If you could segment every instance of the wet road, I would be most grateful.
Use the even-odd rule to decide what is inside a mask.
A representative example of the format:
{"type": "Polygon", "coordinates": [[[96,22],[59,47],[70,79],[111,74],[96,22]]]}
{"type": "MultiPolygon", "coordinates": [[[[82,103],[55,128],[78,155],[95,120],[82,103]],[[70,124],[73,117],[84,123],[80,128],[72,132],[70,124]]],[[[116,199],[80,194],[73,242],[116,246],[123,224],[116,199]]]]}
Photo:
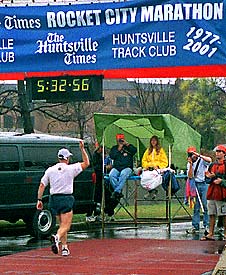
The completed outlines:
{"type": "MultiPolygon", "coordinates": [[[[190,223],[186,222],[187,223],[176,223],[172,224],[171,229],[171,235],[168,231],[167,225],[163,224],[159,225],[138,225],[137,228],[132,224],[130,225],[126,225],[116,224],[106,225],[103,237],[101,226],[93,227],[86,230],[82,230],[76,231],[76,226],[72,226],[72,230],[69,232],[68,237],[69,242],[74,242],[83,240],[88,239],[93,239],[110,238],[117,239],[121,238],[126,239],[132,239],[136,238],[145,239],[161,239],[184,240],[199,240],[203,234],[203,230],[198,234],[194,235],[186,233],[186,229],[190,228],[190,223]]],[[[12,230],[1,230],[0,241],[0,256],[2,256],[25,251],[44,247],[48,247],[50,243],[48,239],[44,240],[37,240],[31,237],[26,231],[23,227],[12,230]]],[[[216,242],[216,246],[210,251],[206,251],[206,253],[215,254],[221,254],[224,247],[225,242],[216,242]]],[[[220,240],[220,236],[216,234],[216,239],[220,240]]]]}

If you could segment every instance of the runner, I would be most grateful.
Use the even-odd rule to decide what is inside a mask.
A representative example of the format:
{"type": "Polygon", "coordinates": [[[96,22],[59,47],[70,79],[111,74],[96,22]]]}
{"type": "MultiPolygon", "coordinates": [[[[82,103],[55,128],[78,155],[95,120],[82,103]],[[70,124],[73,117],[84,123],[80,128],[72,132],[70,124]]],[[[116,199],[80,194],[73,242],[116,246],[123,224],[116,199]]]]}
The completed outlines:
{"type": "Polygon", "coordinates": [[[64,148],[60,149],[58,153],[58,158],[59,162],[53,166],[47,169],[42,179],[38,190],[38,194],[37,209],[42,211],[43,207],[42,198],[45,188],[50,184],[50,198],[49,205],[51,210],[54,215],[56,215],[59,221],[59,228],[56,235],[52,235],[51,239],[52,243],[52,251],[55,255],[59,253],[59,244],[62,243],[62,256],[68,256],[70,252],[67,245],[67,233],[71,226],[73,214],[73,209],[75,200],[73,195],[73,184],[74,178],[89,166],[89,159],[87,154],[85,150],[83,141],[80,141],[80,148],[82,155],[83,162],[79,162],[74,164],[69,165],[70,157],[72,154],[68,149],[64,148]]]}

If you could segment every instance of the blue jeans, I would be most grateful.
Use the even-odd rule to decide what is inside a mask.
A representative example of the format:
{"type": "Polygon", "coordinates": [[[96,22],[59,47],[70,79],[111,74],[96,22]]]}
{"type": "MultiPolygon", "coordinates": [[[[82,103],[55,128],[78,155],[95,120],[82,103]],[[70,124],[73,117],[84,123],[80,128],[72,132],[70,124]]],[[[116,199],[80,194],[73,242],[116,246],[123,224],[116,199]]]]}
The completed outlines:
{"type": "MultiPolygon", "coordinates": [[[[209,219],[207,207],[207,201],[206,197],[208,186],[205,182],[203,183],[197,183],[196,181],[196,187],[198,191],[204,210],[203,217],[203,226],[206,227],[207,227],[209,223],[209,219]]],[[[201,208],[198,196],[196,196],[196,202],[194,206],[194,208],[192,220],[192,225],[195,229],[199,230],[200,224],[200,210],[201,208]]]]}
{"type": "Polygon", "coordinates": [[[110,182],[115,192],[116,192],[120,193],[122,190],[127,180],[131,174],[132,173],[132,169],[130,168],[126,168],[121,171],[121,172],[114,168],[113,167],[109,174],[109,176],[110,182]]]}

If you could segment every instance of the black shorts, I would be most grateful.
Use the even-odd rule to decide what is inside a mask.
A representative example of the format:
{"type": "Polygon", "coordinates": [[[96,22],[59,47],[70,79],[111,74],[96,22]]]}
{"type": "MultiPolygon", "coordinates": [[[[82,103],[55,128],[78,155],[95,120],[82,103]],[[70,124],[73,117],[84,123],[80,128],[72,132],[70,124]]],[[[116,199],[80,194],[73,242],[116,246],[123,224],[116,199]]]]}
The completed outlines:
{"type": "Polygon", "coordinates": [[[49,208],[51,211],[53,215],[57,215],[67,213],[74,209],[75,200],[73,195],[63,194],[56,194],[50,196],[49,204],[49,208]]]}

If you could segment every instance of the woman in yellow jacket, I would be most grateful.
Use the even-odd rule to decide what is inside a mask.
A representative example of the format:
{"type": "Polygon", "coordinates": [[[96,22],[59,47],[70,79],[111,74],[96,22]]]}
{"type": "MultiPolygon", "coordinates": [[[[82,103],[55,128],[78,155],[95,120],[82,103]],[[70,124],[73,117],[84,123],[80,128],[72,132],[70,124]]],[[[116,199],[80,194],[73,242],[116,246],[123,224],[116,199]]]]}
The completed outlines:
{"type": "MultiPolygon", "coordinates": [[[[161,146],[159,140],[157,136],[152,136],[150,139],[150,144],[149,148],[146,149],[142,158],[142,166],[144,170],[149,170],[166,168],[168,165],[168,161],[167,156],[164,150],[161,146]]],[[[147,194],[145,194],[144,198],[147,199],[151,196],[153,200],[156,196],[158,191],[155,188],[154,190],[150,190],[147,194]]]]}
{"type": "Polygon", "coordinates": [[[161,146],[159,140],[157,136],[152,136],[150,140],[150,144],[149,148],[147,148],[142,158],[142,167],[145,169],[159,169],[166,168],[168,165],[168,161],[167,156],[164,150],[161,146]]]}

